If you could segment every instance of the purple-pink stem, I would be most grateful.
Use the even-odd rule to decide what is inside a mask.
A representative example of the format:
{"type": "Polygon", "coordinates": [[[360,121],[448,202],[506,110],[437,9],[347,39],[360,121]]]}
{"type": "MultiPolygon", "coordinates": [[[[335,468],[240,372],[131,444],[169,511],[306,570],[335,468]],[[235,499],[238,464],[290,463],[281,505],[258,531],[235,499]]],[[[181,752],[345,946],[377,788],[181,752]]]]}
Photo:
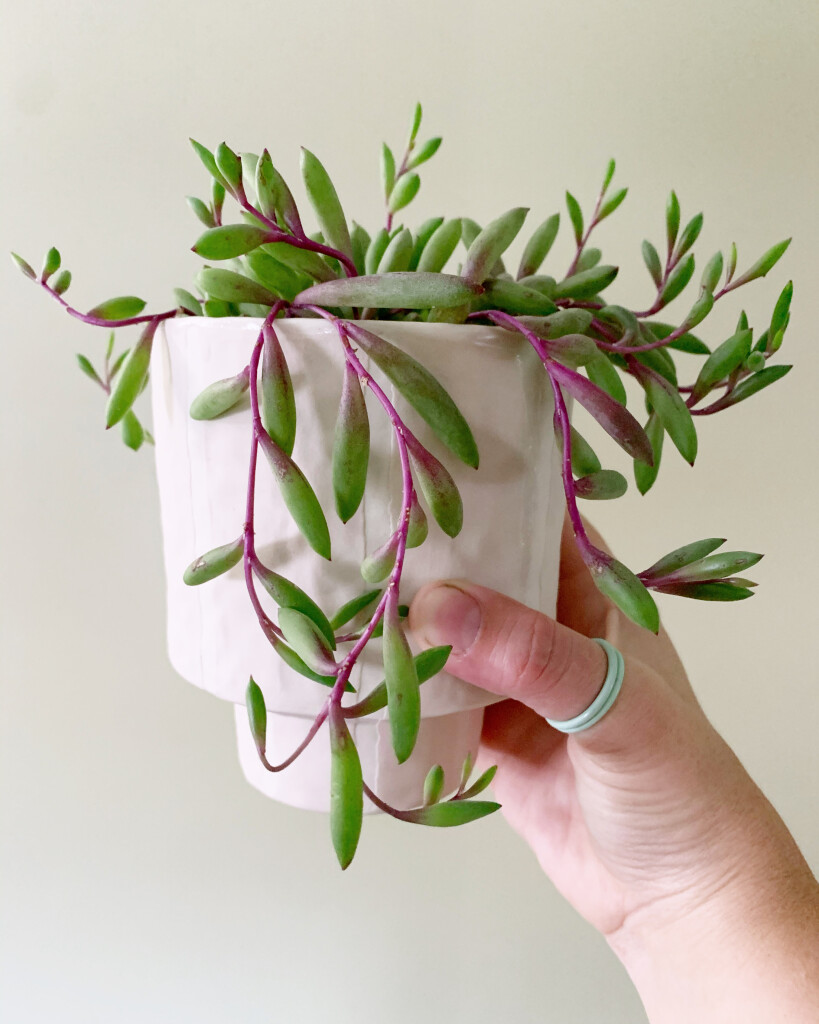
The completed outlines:
{"type": "Polygon", "coordinates": [[[601,208],[604,192],[601,190],[597,200],[591,220],[585,232],[578,243],[575,255],[566,273],[565,277],[571,277],[575,272],[583,251],[593,230],[598,225],[598,216],[601,208]]]}
{"type": "Polygon", "coordinates": [[[147,314],[119,320],[113,320],[90,316],[89,314],[83,313],[73,307],[44,280],[39,278],[38,282],[44,289],[50,295],[63,306],[66,312],[73,317],[91,325],[105,327],[112,329],[130,326],[153,321],[158,322],[175,317],[179,310],[175,309],[158,314],[147,314]]]}
{"type": "Polygon", "coordinates": [[[559,427],[562,441],[562,476],[567,505],[567,509],[577,543],[584,558],[588,560],[597,550],[589,539],[578,509],[571,463],[571,430],[567,407],[560,387],[550,368],[553,361],[547,350],[543,340],[514,317],[504,312],[496,311],[482,311],[477,315],[487,317],[500,325],[523,335],[530,343],[546,369],[553,392],[555,405],[554,417],[555,425],[559,427]]]}
{"type": "Polygon", "coordinates": [[[284,242],[296,248],[314,252],[334,258],[344,266],[346,277],[354,277],[359,275],[351,258],[341,251],[322,243],[314,242],[304,234],[296,235],[283,231],[276,221],[266,216],[249,202],[244,190],[241,186],[235,196],[241,207],[270,229],[269,242],[284,242]]]}
{"type": "MultiPolygon", "coordinates": [[[[408,162],[411,154],[412,144],[408,143],[400,166],[396,173],[393,188],[406,171],[408,162]]],[[[391,231],[394,214],[388,208],[386,224],[386,231],[389,232],[391,231]]],[[[385,198],[389,201],[389,195],[385,198]]]]}

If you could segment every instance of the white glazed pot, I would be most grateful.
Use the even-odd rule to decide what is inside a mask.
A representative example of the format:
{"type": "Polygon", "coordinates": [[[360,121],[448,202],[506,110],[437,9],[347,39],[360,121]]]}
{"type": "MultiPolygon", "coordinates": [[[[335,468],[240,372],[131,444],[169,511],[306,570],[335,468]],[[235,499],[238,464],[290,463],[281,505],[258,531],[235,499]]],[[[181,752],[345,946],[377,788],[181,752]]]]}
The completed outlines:
{"type": "MultiPolygon", "coordinates": [[[[260,764],[248,726],[243,696],[251,673],[262,689],[268,711],[268,757],[280,762],[300,743],[327,696],[327,689],[289,670],[268,645],[248,599],[241,565],[205,585],[187,587],[181,577],[186,566],[202,553],[240,537],[244,521],[251,425],[248,401],[215,421],[197,422],[188,415],[191,402],[210,382],[236,374],[246,365],[262,322],[254,318],[188,318],[166,322],[156,337],[152,362],[153,416],[168,592],[168,643],[171,665],[188,681],[234,703],[240,762],[248,782],[273,798],[302,808],[329,809],[329,742],[323,729],[296,762],[283,772],[271,774],[260,764]]],[[[553,404],[547,378],[526,341],[500,328],[380,321],[365,325],[417,358],[442,382],[471,425],[480,453],[480,469],[472,470],[446,451],[395,389],[373,368],[399,413],[453,475],[464,501],[464,528],[456,540],[446,536],[431,519],[428,540],[407,554],[401,592],[405,604],[428,579],[461,577],[473,580],[554,614],[564,500],[552,421],[553,404]]],[[[275,323],[296,390],[298,429],[293,457],[314,488],[327,516],[334,551],[329,563],[312,551],[289,516],[264,458],[259,460],[256,493],[256,547],[261,560],[305,589],[328,614],[368,587],[360,578],[359,563],[387,539],[401,506],[400,466],[389,422],[368,391],[372,451],[366,494],[357,513],[345,527],[335,516],[330,471],[333,436],[341,390],[343,353],[333,326],[321,320],[295,319],[275,323]]],[[[378,795],[399,808],[419,805],[426,771],[437,762],[445,768],[448,789],[455,788],[463,758],[478,745],[484,707],[498,698],[443,672],[422,686],[422,724],[414,754],[399,767],[392,750],[386,713],[350,721],[367,783],[378,795]]],[[[366,651],[350,679],[362,697],[384,678],[376,653],[366,651]]]]}

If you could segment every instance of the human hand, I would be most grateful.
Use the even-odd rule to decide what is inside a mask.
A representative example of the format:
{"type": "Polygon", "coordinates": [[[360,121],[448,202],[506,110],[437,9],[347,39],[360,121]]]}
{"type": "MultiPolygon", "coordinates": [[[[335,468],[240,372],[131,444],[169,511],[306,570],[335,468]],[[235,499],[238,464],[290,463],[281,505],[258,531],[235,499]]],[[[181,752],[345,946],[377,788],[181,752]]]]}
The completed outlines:
{"type": "MultiPolygon", "coordinates": [[[[608,940],[634,978],[654,1021],[738,1019],[735,985],[693,985],[689,974],[714,973],[717,962],[752,964],[746,945],[748,929],[757,950],[771,938],[795,977],[788,987],[777,959],[777,990],[787,987],[797,1016],[786,1016],[779,990],[771,1007],[754,997],[751,1013],[778,1013],[777,1020],[813,1020],[799,1015],[806,994],[801,980],[814,964],[815,978],[807,995],[819,1001],[819,901],[816,884],[786,827],[700,709],[676,652],[664,631],[655,637],[626,619],[595,587],[568,531],[564,529],[557,622],[508,598],[472,583],[431,584],[419,591],[410,611],[410,627],[422,643],[454,645],[447,668],[451,673],[509,699],[486,709],[481,759],[499,764],[494,789],[509,822],[527,841],[557,888],[608,940]],[[544,718],[569,719],[586,708],[599,690],[606,672],[606,653],[589,637],[604,637],[624,654],[626,668],[622,691],[607,716],[588,730],[567,736],[549,727],[544,718]],[[670,995],[679,984],[682,1002],[670,995]],[[731,1010],[718,1008],[727,999],[731,1010]]],[[[740,995],[746,997],[755,987],[744,981],[740,995]]]]}

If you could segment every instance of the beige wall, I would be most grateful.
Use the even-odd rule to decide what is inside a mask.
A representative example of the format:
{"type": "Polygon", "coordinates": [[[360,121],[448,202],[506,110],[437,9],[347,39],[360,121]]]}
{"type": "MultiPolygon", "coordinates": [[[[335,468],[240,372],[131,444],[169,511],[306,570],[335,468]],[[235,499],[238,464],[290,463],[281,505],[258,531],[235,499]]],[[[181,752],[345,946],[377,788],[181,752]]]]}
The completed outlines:
{"type": "MultiPolygon", "coordinates": [[[[667,600],[662,609],[706,707],[787,821],[814,866],[819,865],[817,813],[817,445],[817,260],[816,4],[792,0],[505,2],[212,2],[1,2],[2,245],[38,259],[50,244],[61,246],[80,304],[133,290],[160,306],[196,265],[186,250],[196,233],[182,197],[205,184],[186,137],[272,150],[285,174],[295,179],[299,143],[324,158],[352,215],[371,225],[377,217],[378,148],[383,136],[400,143],[415,98],[425,101],[428,131],[445,135],[444,149],[428,168],[413,217],[446,212],[486,219],[513,205],[528,204],[539,219],[560,205],[566,186],[588,203],[611,154],[632,194],[599,236],[612,259],[626,261],[613,295],[625,303],[649,297],[639,241],[660,235],[665,194],[674,185],[687,214],[705,210],[702,257],[736,239],[744,262],[791,233],[793,247],[770,281],[747,289],[748,313],[764,322],[780,285],[792,274],[797,292],[785,356],[799,368],[761,398],[703,425],[700,463],[693,473],[672,455],[655,493],[594,509],[596,521],[629,562],[643,564],[679,542],[725,532],[734,544],[764,551],[758,597],[742,606],[710,606],[667,600]]],[[[628,981],[603,944],[555,895],[531,856],[499,819],[435,835],[382,820],[368,821],[359,858],[344,877],[335,868],[323,818],[272,804],[244,785],[233,755],[231,709],[181,683],[165,661],[158,515],[150,455],[133,456],[100,429],[101,404],[72,364],[75,350],[99,351],[102,339],[60,314],[8,267],[2,270],[3,620],[0,1017],[11,1024],[344,1022],[486,1024],[494,1021],[630,1024],[643,1018],[628,981]]],[[[714,338],[734,324],[736,304],[715,316],[714,338]]]]}

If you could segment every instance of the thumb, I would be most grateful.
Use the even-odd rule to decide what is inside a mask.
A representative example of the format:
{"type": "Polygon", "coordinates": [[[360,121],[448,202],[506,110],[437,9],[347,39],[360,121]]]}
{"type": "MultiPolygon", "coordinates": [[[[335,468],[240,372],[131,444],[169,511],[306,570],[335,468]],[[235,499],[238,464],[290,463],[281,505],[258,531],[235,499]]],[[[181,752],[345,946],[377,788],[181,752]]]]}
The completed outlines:
{"type": "MultiPolygon", "coordinates": [[[[449,673],[491,692],[518,701],[545,718],[567,720],[586,710],[600,690],[607,672],[607,657],[602,647],[585,636],[508,597],[484,587],[460,580],[431,583],[420,590],[411,605],[409,625],[419,642],[426,645],[451,644],[453,649],[446,667],[449,673]]],[[[595,725],[572,736],[585,747],[611,753],[627,749],[633,752],[637,738],[643,744],[668,718],[670,693],[659,677],[640,662],[626,657],[623,688],[610,711],[595,725]]]]}

